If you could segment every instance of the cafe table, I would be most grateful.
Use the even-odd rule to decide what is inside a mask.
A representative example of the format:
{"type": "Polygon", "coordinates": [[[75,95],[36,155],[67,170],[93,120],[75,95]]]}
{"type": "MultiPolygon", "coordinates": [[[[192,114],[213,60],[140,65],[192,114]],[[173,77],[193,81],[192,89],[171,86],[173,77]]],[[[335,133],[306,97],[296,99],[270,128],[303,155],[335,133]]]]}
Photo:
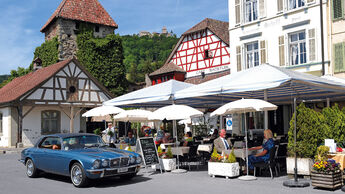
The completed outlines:
{"type": "MultiPolygon", "coordinates": [[[[240,158],[244,160],[245,160],[246,156],[246,150],[243,148],[236,148],[238,149],[234,149],[234,153],[236,157],[236,158],[240,158]]],[[[257,150],[248,150],[248,156],[251,155],[256,154],[257,152],[257,150]]],[[[223,152],[223,153],[227,155],[230,154],[231,150],[227,150],[223,152]]]]}
{"type": "Polygon", "coordinates": [[[186,146],[181,146],[179,147],[172,147],[171,150],[173,155],[177,155],[182,156],[185,154],[188,154],[190,149],[190,147],[186,146]]]}
{"type": "Polygon", "coordinates": [[[214,144],[202,144],[198,145],[197,151],[198,153],[201,152],[206,152],[211,153],[212,151],[212,145],[214,144]]]}
{"type": "Polygon", "coordinates": [[[165,150],[166,149],[170,146],[173,147],[177,144],[174,143],[161,143],[160,145],[161,149],[165,150]]]}
{"type": "Polygon", "coordinates": [[[335,152],[337,153],[329,154],[328,156],[329,158],[334,160],[338,163],[340,163],[341,169],[342,171],[345,167],[345,152],[335,152]]]}

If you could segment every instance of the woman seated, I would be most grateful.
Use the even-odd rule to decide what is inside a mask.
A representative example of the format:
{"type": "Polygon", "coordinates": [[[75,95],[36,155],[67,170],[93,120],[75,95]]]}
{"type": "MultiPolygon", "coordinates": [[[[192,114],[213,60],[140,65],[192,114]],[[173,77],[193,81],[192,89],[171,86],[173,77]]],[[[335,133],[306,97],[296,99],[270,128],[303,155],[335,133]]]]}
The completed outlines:
{"type": "Polygon", "coordinates": [[[265,140],[268,140],[261,146],[254,147],[252,148],[247,149],[250,150],[256,150],[263,149],[263,151],[254,155],[250,155],[248,158],[248,166],[250,170],[253,170],[254,168],[253,164],[255,163],[262,162],[268,162],[270,155],[269,153],[272,148],[274,147],[274,143],[272,131],[270,129],[266,129],[264,132],[264,136],[265,140]]]}
{"type": "Polygon", "coordinates": [[[184,146],[190,146],[190,145],[193,141],[192,134],[190,131],[186,133],[184,137],[183,147],[184,146]]]}

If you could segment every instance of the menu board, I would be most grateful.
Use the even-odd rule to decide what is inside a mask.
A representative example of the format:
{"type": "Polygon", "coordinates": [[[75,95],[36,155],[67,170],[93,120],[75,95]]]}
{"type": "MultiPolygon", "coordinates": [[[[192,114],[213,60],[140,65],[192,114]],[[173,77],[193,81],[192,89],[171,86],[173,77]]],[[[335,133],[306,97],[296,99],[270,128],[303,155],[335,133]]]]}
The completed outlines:
{"type": "Polygon", "coordinates": [[[154,165],[155,164],[159,164],[159,160],[158,155],[154,141],[152,137],[148,137],[150,138],[139,138],[139,142],[141,150],[141,151],[143,158],[145,167],[146,166],[154,165]]]}

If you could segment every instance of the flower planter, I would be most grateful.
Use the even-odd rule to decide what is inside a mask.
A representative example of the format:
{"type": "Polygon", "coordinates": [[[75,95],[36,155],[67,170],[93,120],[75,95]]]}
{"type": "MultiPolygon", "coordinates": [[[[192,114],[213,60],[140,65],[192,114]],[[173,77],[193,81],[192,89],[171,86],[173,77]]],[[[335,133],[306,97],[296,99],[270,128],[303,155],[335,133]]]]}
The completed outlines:
{"type": "MultiPolygon", "coordinates": [[[[162,158],[159,159],[161,166],[162,170],[168,171],[175,170],[176,168],[176,158],[168,159],[160,159],[162,158]]],[[[153,164],[152,169],[157,170],[159,170],[159,165],[154,165],[153,164]]]]}
{"type": "MultiPolygon", "coordinates": [[[[309,175],[311,174],[311,170],[313,165],[313,163],[312,159],[308,158],[297,158],[297,174],[300,175],[309,175]]],[[[295,162],[295,158],[293,157],[287,157],[286,160],[287,170],[287,174],[294,174],[295,162]]]]}
{"type": "Polygon", "coordinates": [[[230,177],[234,177],[239,176],[239,168],[240,170],[239,164],[238,162],[234,163],[230,163],[214,162],[208,162],[208,174],[213,177],[218,176],[224,176],[228,179],[230,177]]]}
{"type": "Polygon", "coordinates": [[[318,172],[313,170],[311,173],[311,178],[312,186],[322,188],[333,189],[340,188],[342,185],[342,172],[339,170],[335,172],[326,173],[324,172],[318,172]]]}

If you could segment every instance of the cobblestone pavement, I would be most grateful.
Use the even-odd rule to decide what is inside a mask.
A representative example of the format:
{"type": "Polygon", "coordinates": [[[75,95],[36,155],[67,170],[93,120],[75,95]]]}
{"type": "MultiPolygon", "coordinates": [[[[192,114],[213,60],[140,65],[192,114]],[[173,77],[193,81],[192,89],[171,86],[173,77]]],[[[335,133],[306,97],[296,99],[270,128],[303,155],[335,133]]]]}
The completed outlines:
{"type": "Polygon", "coordinates": [[[120,180],[119,178],[111,178],[98,180],[94,181],[88,188],[77,189],[71,183],[69,177],[66,177],[43,173],[39,178],[28,178],[25,174],[25,166],[18,162],[19,156],[18,152],[10,154],[0,154],[0,193],[13,194],[20,194],[24,193],[39,194],[71,193],[75,194],[79,193],[86,194],[90,193],[95,194],[108,193],[133,193],[137,194],[139,193],[150,194],[154,193],[165,194],[214,194],[223,193],[246,194],[244,193],[266,194],[275,193],[273,194],[290,193],[296,194],[321,193],[343,193],[340,189],[334,192],[325,190],[313,189],[312,187],[302,188],[287,188],[283,186],[283,181],[288,179],[284,176],[272,179],[268,177],[259,177],[258,180],[247,182],[236,179],[227,179],[220,177],[212,178],[208,176],[206,169],[202,170],[195,170],[182,174],[164,173],[162,174],[151,171],[146,172],[143,169],[138,176],[129,181],[120,180]]]}

